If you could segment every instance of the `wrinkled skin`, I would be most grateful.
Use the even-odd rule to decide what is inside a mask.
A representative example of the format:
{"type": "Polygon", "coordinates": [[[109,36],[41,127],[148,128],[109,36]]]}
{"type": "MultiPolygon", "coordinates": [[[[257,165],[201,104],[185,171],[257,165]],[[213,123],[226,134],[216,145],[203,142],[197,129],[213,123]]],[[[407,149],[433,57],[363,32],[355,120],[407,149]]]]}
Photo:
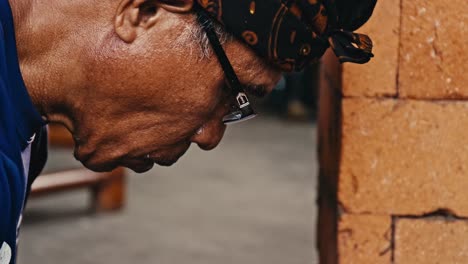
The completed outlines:
{"type": "MultiPolygon", "coordinates": [[[[170,165],[186,152],[192,142],[206,150],[212,149],[218,145],[226,128],[220,120],[228,112],[232,98],[224,85],[224,74],[215,56],[201,60],[189,42],[185,48],[172,45],[186,26],[197,27],[192,10],[193,2],[189,0],[145,0],[95,1],[90,0],[74,1],[28,1],[10,0],[14,14],[18,49],[23,77],[34,104],[47,121],[62,123],[71,131],[75,140],[75,157],[87,167],[96,171],[107,171],[119,166],[126,166],[138,172],[148,171],[155,164],[170,165]],[[203,128],[201,133],[196,133],[199,128],[203,128]]],[[[279,72],[269,66],[237,39],[223,45],[240,79],[245,84],[263,86],[267,93],[280,78],[279,72]]]]}

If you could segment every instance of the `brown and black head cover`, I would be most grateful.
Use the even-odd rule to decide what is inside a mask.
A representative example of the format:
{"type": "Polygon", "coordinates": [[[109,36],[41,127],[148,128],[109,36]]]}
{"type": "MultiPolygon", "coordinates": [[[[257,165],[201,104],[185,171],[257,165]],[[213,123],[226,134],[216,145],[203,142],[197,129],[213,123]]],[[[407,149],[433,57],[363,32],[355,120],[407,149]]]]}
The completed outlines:
{"type": "Polygon", "coordinates": [[[341,62],[367,63],[372,56],[372,41],[365,35],[352,32],[364,24],[370,18],[377,0],[197,0],[199,5],[223,25],[229,31],[243,40],[259,54],[286,71],[299,70],[309,63],[316,61],[321,57],[328,47],[332,47],[341,62]]]}

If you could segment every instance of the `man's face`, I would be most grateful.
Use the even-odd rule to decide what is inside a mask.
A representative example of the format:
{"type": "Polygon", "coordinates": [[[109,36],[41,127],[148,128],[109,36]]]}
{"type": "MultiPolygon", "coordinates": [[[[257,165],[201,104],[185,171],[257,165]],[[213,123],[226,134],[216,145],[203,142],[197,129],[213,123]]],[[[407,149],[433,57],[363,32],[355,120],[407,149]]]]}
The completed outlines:
{"type": "MultiPolygon", "coordinates": [[[[217,146],[221,139],[226,128],[221,119],[230,111],[233,98],[225,84],[224,74],[216,57],[212,55],[208,58],[200,58],[200,48],[196,39],[181,42],[181,33],[198,26],[192,14],[178,14],[162,10],[158,14],[156,26],[129,44],[111,36],[98,45],[94,51],[95,61],[88,69],[90,86],[86,88],[88,96],[84,101],[75,103],[84,106],[75,123],[74,135],[76,140],[75,156],[89,168],[97,171],[110,170],[117,166],[125,166],[141,173],[152,168],[153,164],[170,165],[177,161],[187,150],[192,142],[198,144],[202,149],[209,150],[217,146]]],[[[258,95],[270,92],[280,77],[280,73],[268,66],[239,40],[233,40],[224,44],[224,48],[241,82],[249,87],[247,91],[258,95]]]]}

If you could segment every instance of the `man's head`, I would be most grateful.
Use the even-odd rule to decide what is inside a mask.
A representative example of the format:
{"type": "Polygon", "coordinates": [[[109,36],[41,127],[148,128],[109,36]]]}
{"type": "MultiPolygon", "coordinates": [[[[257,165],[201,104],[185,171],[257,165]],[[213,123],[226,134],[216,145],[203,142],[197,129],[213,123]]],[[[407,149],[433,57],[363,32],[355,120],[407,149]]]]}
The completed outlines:
{"type": "MultiPolygon", "coordinates": [[[[226,85],[224,74],[217,59],[213,54],[193,11],[193,0],[122,0],[109,2],[108,7],[114,12],[103,12],[108,18],[95,20],[95,29],[90,29],[85,21],[80,29],[80,23],[74,23],[73,32],[63,32],[63,38],[73,40],[60,45],[63,39],[56,40],[54,35],[49,35],[52,41],[59,41],[54,51],[48,55],[46,62],[51,65],[50,69],[43,68],[41,77],[35,68],[32,74],[28,74],[30,61],[37,58],[37,64],[44,63],[40,57],[24,58],[29,52],[22,50],[20,45],[35,45],[19,41],[20,59],[24,62],[23,73],[29,90],[44,116],[50,120],[62,122],[71,130],[76,142],[75,157],[92,170],[109,170],[121,164],[137,171],[149,170],[155,162],[161,165],[171,165],[194,143],[207,150],[214,148],[222,138],[225,128],[222,119],[231,109],[233,97],[226,85]],[[45,82],[34,78],[47,78],[51,74],[62,75],[49,83],[54,87],[38,87],[45,82]],[[60,55],[61,48],[69,50],[60,55]],[[44,90],[48,90],[48,98],[44,96],[44,90]]],[[[240,41],[222,31],[223,46],[241,82],[247,86],[247,91],[256,94],[265,94],[271,91],[280,77],[279,71],[270,66],[240,41]]]]}
{"type": "MultiPolygon", "coordinates": [[[[99,171],[112,169],[117,166],[125,166],[139,172],[147,171],[156,163],[163,165],[171,165],[194,143],[207,150],[214,148],[220,141],[226,128],[221,119],[232,110],[233,97],[217,57],[213,55],[209,42],[196,18],[194,0],[180,0],[32,1],[10,0],[14,13],[20,63],[26,84],[36,106],[48,121],[63,123],[72,133],[76,143],[74,156],[89,168],[99,171]]],[[[223,43],[223,47],[240,81],[246,88],[246,92],[256,95],[263,95],[271,91],[280,77],[280,71],[259,56],[251,48],[256,45],[243,35],[250,47],[245,45],[239,36],[233,37],[224,31],[224,27],[216,26],[223,43]]],[[[279,31],[287,33],[287,39],[295,43],[296,32],[289,27],[282,31],[280,26],[279,31]]],[[[296,3],[310,7],[322,2],[299,0],[296,3]]],[[[213,2],[218,3],[218,16],[221,1],[198,1],[205,9],[213,2]]],[[[344,49],[357,49],[342,38],[336,44],[344,43],[344,49]]],[[[328,37],[318,38],[311,31],[313,43],[323,42],[328,37]]],[[[296,1],[285,1],[279,8],[284,13],[288,9],[285,5],[296,1]]],[[[299,7],[293,5],[290,13],[302,18],[301,13],[292,12],[299,7]]],[[[328,32],[328,28],[320,23],[320,33],[328,32]]],[[[255,11],[249,3],[250,13],[255,15],[255,11]]],[[[307,25],[301,34],[311,30],[307,25]]],[[[278,28],[279,21],[276,17],[274,22],[278,28]]],[[[355,0],[363,2],[376,0],[355,0]]]]}
{"type": "MultiPolygon", "coordinates": [[[[115,17],[114,31],[92,56],[96,59],[89,69],[90,96],[82,104],[89,104],[87,118],[80,120],[80,127],[74,135],[78,138],[76,153],[77,158],[93,169],[100,169],[104,164],[115,165],[120,164],[138,170],[148,169],[155,162],[161,165],[169,165],[176,161],[187,149],[192,142],[207,150],[215,147],[222,138],[225,128],[221,119],[230,109],[232,98],[225,84],[224,74],[215,56],[211,56],[206,46],[201,46],[205,34],[198,34],[200,28],[192,11],[193,1],[140,1],[126,0],[121,2],[115,17]]],[[[267,91],[271,90],[279,77],[278,71],[268,66],[241,42],[232,38],[226,38],[225,49],[243,83],[267,91]]]]}

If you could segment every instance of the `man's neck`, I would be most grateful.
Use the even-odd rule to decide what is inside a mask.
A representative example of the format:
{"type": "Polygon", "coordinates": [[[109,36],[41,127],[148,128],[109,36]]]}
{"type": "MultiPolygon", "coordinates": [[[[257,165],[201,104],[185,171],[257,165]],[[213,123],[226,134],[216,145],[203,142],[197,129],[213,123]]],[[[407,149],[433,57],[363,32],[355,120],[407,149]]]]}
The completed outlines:
{"type": "Polygon", "coordinates": [[[33,102],[37,109],[48,121],[59,122],[73,130],[73,122],[75,110],[74,106],[80,99],[80,88],[86,85],[86,72],[85,66],[89,61],[89,47],[95,47],[89,44],[100,40],[98,30],[100,25],[98,19],[102,19],[103,15],[98,15],[96,10],[103,10],[102,4],[90,4],[85,1],[68,1],[56,0],[44,1],[22,0],[9,0],[13,12],[19,60],[24,81],[33,102]]]}

